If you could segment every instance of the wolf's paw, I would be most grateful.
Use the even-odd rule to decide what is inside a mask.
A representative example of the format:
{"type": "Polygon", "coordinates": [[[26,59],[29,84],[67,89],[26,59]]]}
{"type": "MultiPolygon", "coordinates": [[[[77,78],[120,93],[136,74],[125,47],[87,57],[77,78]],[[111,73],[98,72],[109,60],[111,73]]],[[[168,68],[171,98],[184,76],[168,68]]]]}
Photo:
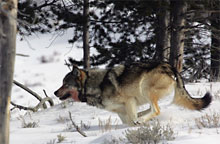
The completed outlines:
{"type": "Polygon", "coordinates": [[[141,124],[141,122],[137,120],[135,120],[134,122],[133,120],[133,124],[136,126],[141,124]]]}
{"type": "Polygon", "coordinates": [[[144,120],[139,118],[137,120],[133,120],[133,124],[136,125],[140,125],[144,123],[144,120]]]}
{"type": "Polygon", "coordinates": [[[142,124],[146,123],[146,121],[144,117],[138,117],[140,118],[136,118],[138,119],[133,122],[137,124],[135,125],[144,125],[142,124]]]}

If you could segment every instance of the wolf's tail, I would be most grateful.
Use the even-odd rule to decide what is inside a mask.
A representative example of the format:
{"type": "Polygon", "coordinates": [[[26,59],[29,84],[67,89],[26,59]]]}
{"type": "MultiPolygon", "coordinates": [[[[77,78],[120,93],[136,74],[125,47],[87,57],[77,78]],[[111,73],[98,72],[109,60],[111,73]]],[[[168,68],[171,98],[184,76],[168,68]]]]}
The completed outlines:
{"type": "Polygon", "coordinates": [[[182,79],[182,78],[178,72],[175,72],[176,80],[175,94],[173,103],[182,106],[191,110],[202,110],[209,106],[212,100],[212,97],[210,93],[208,92],[201,98],[192,98],[185,88],[184,83],[182,79]]]}

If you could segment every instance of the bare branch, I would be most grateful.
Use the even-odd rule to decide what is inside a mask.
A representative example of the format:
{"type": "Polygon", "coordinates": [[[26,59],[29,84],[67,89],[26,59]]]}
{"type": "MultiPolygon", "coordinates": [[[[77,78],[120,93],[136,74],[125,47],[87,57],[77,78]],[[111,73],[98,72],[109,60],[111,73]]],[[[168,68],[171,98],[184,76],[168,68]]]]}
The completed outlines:
{"type": "Polygon", "coordinates": [[[45,94],[46,98],[43,98],[40,96],[35,92],[30,89],[22,84],[14,80],[13,83],[18,86],[22,88],[23,89],[28,92],[40,101],[40,103],[36,106],[34,108],[19,106],[21,105],[17,105],[13,103],[11,104],[13,105],[17,108],[25,110],[30,110],[34,112],[38,111],[39,108],[43,107],[45,110],[47,107],[47,106],[45,102],[48,101],[51,107],[54,106],[54,102],[53,102],[52,98],[48,97],[48,95],[47,95],[45,90],[43,90],[44,94],[45,94]]]}
{"type": "Polygon", "coordinates": [[[30,107],[27,107],[16,104],[12,102],[10,103],[14,106],[11,110],[11,111],[15,109],[16,108],[20,109],[21,111],[21,109],[25,110],[29,110],[34,112],[34,108],[30,107]]]}
{"type": "Polygon", "coordinates": [[[16,56],[29,57],[29,55],[17,53],[16,56]]]}
{"type": "Polygon", "coordinates": [[[51,98],[49,97],[45,97],[47,98],[43,98],[40,102],[39,104],[34,107],[27,107],[16,104],[12,102],[10,103],[15,107],[11,109],[11,111],[15,109],[16,108],[25,110],[29,110],[35,112],[37,112],[42,106],[43,108],[43,106],[47,100],[51,105],[52,107],[54,104],[51,98]]]}
{"type": "Polygon", "coordinates": [[[53,3],[55,3],[59,0],[54,0],[50,2],[49,2],[46,0],[45,1],[45,3],[36,7],[35,9],[36,11],[36,9],[39,10],[45,7],[50,6],[55,4],[53,3]]]}
{"type": "MultiPolygon", "coordinates": [[[[14,79],[13,83],[26,91],[32,95],[37,99],[40,101],[43,99],[38,95],[38,94],[27,87],[20,83],[15,80],[14,79]]],[[[47,107],[46,104],[43,105],[44,109],[48,108],[47,107]]]]}
{"type": "Polygon", "coordinates": [[[79,132],[82,136],[87,137],[87,136],[75,123],[72,119],[71,112],[69,112],[69,116],[73,126],[76,128],[77,132],[79,132]]]}
{"type": "Polygon", "coordinates": [[[45,90],[43,90],[44,93],[47,98],[49,98],[47,101],[49,102],[50,106],[54,106],[54,102],[53,101],[47,94],[45,90]]]}
{"type": "Polygon", "coordinates": [[[44,103],[48,101],[52,107],[53,105],[54,107],[54,104],[51,98],[49,97],[45,97],[47,98],[43,98],[38,105],[33,108],[37,110],[36,111],[40,108],[44,106],[42,105],[46,104],[44,103]]]}
{"type": "Polygon", "coordinates": [[[72,65],[70,64],[65,60],[65,65],[68,66],[68,67],[71,72],[72,65]]]}

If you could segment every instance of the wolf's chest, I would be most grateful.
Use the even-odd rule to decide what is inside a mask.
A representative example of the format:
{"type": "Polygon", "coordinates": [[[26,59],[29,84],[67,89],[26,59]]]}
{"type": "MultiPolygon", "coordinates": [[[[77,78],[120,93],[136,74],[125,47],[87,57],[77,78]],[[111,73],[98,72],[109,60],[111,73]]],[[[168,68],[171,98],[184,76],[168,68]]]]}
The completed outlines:
{"type": "Polygon", "coordinates": [[[116,112],[123,108],[124,106],[124,104],[118,101],[111,98],[106,98],[102,100],[102,105],[103,103],[104,109],[105,109],[109,111],[116,112]]]}

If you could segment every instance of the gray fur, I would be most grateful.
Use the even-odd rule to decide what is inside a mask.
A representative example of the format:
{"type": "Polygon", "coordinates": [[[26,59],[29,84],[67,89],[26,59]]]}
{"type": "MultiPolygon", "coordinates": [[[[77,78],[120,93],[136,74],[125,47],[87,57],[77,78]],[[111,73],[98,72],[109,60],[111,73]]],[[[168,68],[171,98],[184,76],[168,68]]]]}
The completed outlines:
{"type": "Polygon", "coordinates": [[[74,72],[71,72],[65,76],[62,86],[54,94],[62,100],[66,99],[70,97],[77,101],[85,102],[90,105],[117,113],[121,119],[123,123],[131,125],[138,123],[142,123],[147,121],[160,114],[160,109],[158,105],[158,101],[168,95],[175,90],[175,94],[174,96],[173,103],[187,108],[193,110],[201,110],[209,106],[211,102],[211,96],[208,92],[203,98],[192,98],[186,90],[184,84],[180,75],[173,67],[166,63],[154,62],[147,63],[136,63],[121,65],[112,68],[106,69],[90,69],[87,71],[78,68],[74,69],[74,72]],[[141,105],[145,104],[150,103],[150,109],[138,113],[137,108],[141,105]]]}
{"type": "Polygon", "coordinates": [[[119,84],[117,80],[117,77],[121,75],[121,74],[124,70],[124,65],[120,65],[111,69],[92,69],[88,71],[88,75],[87,79],[86,90],[87,103],[90,105],[99,107],[100,108],[104,108],[104,106],[102,103],[103,96],[111,96],[113,92],[118,91],[119,84]],[[108,87],[108,89],[107,89],[104,87],[100,87],[103,86],[103,85],[108,87]],[[108,80],[108,84],[107,82],[108,80]],[[104,89],[104,92],[103,90],[104,89]]]}

